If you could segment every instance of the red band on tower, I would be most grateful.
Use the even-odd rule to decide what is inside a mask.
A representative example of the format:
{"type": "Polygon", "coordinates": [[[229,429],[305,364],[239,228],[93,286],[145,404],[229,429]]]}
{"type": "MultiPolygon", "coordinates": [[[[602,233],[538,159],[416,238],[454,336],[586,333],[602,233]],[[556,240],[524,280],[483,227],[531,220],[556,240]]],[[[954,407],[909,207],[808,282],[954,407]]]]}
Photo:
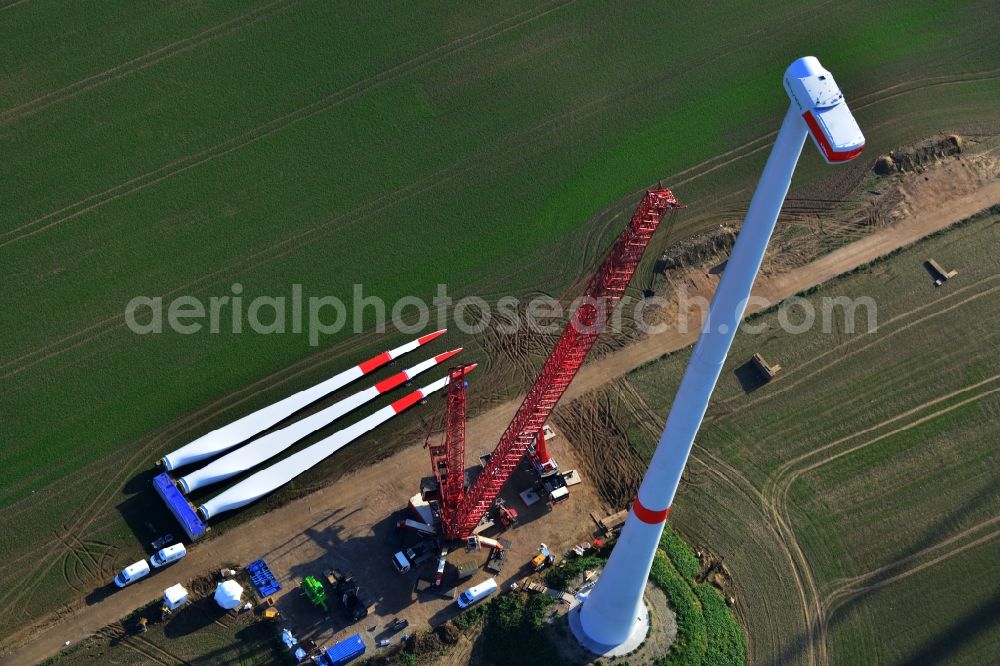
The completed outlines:
{"type": "Polygon", "coordinates": [[[648,524],[655,525],[659,524],[665,521],[669,515],[670,507],[660,511],[654,511],[643,506],[637,496],[632,506],[632,510],[636,517],[641,521],[648,524]]]}

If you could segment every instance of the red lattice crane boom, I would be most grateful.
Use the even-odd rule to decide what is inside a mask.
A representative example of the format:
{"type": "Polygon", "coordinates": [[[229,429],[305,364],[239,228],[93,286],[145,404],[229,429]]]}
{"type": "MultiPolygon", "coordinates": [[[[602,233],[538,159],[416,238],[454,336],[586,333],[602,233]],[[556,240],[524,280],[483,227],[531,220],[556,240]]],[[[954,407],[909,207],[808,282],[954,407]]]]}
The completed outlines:
{"type": "Polygon", "coordinates": [[[440,445],[429,445],[433,472],[439,488],[439,503],[443,528],[445,533],[455,533],[453,523],[456,514],[453,508],[461,504],[464,492],[464,463],[466,420],[467,409],[466,400],[466,379],[467,367],[464,365],[451,369],[449,377],[444,437],[440,445]],[[452,510],[445,510],[449,506],[452,510]]]}
{"type": "MultiPolygon", "coordinates": [[[[440,503],[444,536],[449,539],[462,539],[470,535],[496,500],[502,488],[532,443],[539,439],[544,444],[543,426],[557,403],[574,377],[625,291],[654,233],[668,210],[681,207],[669,189],[660,188],[646,193],[627,226],[612,247],[607,257],[590,280],[577,307],[534,383],[479,476],[464,494],[455,494],[454,488],[444,484],[440,503]]],[[[449,460],[449,471],[456,451],[464,451],[464,427],[460,438],[452,436],[451,392],[449,388],[449,427],[441,455],[449,460]]],[[[462,415],[464,424],[464,391],[463,387],[462,415]]],[[[464,387],[464,380],[452,381],[464,387]]]]}

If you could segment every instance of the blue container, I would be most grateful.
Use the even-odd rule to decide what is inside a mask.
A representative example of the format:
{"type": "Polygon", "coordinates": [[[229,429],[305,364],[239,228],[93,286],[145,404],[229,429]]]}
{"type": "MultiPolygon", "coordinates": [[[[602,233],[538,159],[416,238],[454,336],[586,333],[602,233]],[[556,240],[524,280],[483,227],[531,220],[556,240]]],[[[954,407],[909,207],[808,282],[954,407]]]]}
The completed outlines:
{"type": "Polygon", "coordinates": [[[324,652],[325,656],[331,666],[340,666],[349,662],[365,653],[366,647],[364,642],[360,634],[355,634],[335,644],[324,652]]]}
{"type": "Polygon", "coordinates": [[[183,529],[185,533],[192,542],[201,538],[205,535],[207,527],[177,488],[169,475],[165,471],[153,478],[154,488],[183,529]]]}

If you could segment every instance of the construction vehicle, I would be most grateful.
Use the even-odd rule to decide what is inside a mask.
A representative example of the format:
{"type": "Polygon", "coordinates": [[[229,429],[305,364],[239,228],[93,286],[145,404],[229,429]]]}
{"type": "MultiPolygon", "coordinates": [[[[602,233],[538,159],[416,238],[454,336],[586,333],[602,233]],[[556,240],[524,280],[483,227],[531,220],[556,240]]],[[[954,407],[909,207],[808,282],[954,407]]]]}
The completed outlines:
{"type": "Polygon", "coordinates": [[[478,535],[471,535],[466,541],[466,550],[471,552],[476,551],[484,547],[490,548],[503,546],[498,540],[478,535]]]}
{"type": "Polygon", "coordinates": [[[300,586],[307,599],[315,606],[322,609],[325,612],[329,612],[329,608],[327,604],[327,598],[326,591],[321,581],[313,576],[306,576],[302,581],[300,586]]]}
{"type": "Polygon", "coordinates": [[[445,568],[447,563],[448,549],[445,547],[441,549],[436,570],[434,584],[436,587],[440,587],[443,581],[445,568]]]}
{"type": "Polygon", "coordinates": [[[518,512],[512,507],[508,506],[504,500],[501,498],[497,500],[496,506],[499,519],[503,526],[509,528],[516,525],[518,521],[518,512]]]}
{"type": "Polygon", "coordinates": [[[412,567],[416,567],[434,556],[434,552],[435,544],[430,541],[423,541],[414,546],[397,552],[393,555],[392,560],[393,565],[399,573],[407,573],[412,567]]]}
{"type": "Polygon", "coordinates": [[[411,566],[409,560],[402,551],[399,551],[394,554],[391,560],[394,568],[401,574],[405,574],[411,570],[411,566]]]}
{"type": "Polygon", "coordinates": [[[532,571],[537,572],[549,566],[553,565],[555,561],[555,557],[549,550],[545,543],[539,544],[538,553],[530,562],[530,564],[532,571]]]}
{"type": "Polygon", "coordinates": [[[576,309],[519,408],[475,480],[465,489],[466,385],[464,366],[459,366],[449,373],[444,439],[440,445],[428,445],[433,473],[437,482],[441,529],[446,540],[467,539],[495,504],[504,485],[529,450],[534,468],[542,474],[543,488],[551,501],[565,499],[568,494],[565,483],[559,484],[555,477],[561,478],[557,465],[547,450],[544,427],[554,408],[579,369],[625,291],[654,233],[669,210],[681,207],[669,189],[660,187],[646,192],[628,224],[588,283],[576,309]],[[548,477],[554,479],[545,486],[548,477]]]}
{"type": "Polygon", "coordinates": [[[553,506],[569,499],[569,490],[565,478],[556,467],[556,473],[540,477],[543,492],[553,506]]]}
{"type": "Polygon", "coordinates": [[[365,617],[370,613],[374,611],[375,601],[362,590],[360,584],[352,577],[335,570],[326,570],[325,575],[335,594],[348,616],[355,622],[365,617]]]}
{"type": "Polygon", "coordinates": [[[507,559],[508,553],[508,549],[501,544],[497,544],[490,551],[488,559],[485,566],[486,570],[494,574],[499,574],[507,559]]]}
{"type": "Polygon", "coordinates": [[[375,605],[375,600],[363,592],[359,584],[352,578],[348,578],[341,587],[340,594],[340,599],[342,604],[346,611],[353,621],[357,621],[367,616],[374,611],[375,605]]]}

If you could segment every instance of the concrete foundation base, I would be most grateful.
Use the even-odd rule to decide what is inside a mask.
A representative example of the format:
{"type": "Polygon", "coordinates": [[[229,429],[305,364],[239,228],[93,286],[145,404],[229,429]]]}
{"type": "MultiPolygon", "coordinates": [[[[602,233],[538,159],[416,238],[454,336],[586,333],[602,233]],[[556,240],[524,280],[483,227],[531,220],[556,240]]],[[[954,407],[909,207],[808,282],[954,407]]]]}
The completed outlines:
{"type": "Polygon", "coordinates": [[[593,640],[584,633],[580,618],[580,612],[583,606],[579,604],[568,613],[568,617],[571,630],[578,642],[591,652],[602,657],[614,657],[623,656],[632,652],[639,648],[646,638],[649,630],[649,612],[644,602],[640,606],[640,611],[633,625],[632,631],[626,640],[618,645],[604,645],[593,640]]]}

